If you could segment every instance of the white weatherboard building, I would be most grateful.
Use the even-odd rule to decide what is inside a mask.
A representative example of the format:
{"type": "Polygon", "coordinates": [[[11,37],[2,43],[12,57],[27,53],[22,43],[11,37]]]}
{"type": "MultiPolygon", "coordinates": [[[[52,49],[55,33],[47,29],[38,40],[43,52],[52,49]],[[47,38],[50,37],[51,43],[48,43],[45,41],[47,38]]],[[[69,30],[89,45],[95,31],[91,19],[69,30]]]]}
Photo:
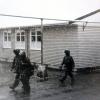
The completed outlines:
{"type": "MultiPolygon", "coordinates": [[[[75,61],[76,67],[77,68],[91,67],[100,66],[100,27],[99,23],[98,25],[95,24],[91,25],[90,23],[82,24],[73,23],[71,24],[61,23],[63,24],[57,24],[43,25],[43,54],[42,56],[44,65],[45,64],[55,65],[59,65],[61,62],[64,55],[64,50],[67,49],[71,51],[71,55],[72,55],[75,61]]],[[[32,62],[33,62],[41,63],[41,26],[26,26],[22,27],[17,27],[1,28],[0,31],[0,60],[5,60],[12,61],[13,57],[14,57],[13,50],[14,49],[20,49],[26,51],[27,54],[32,62]]],[[[94,15],[90,16],[93,17],[94,15]]],[[[57,67],[59,66],[55,66],[57,67]]]]}

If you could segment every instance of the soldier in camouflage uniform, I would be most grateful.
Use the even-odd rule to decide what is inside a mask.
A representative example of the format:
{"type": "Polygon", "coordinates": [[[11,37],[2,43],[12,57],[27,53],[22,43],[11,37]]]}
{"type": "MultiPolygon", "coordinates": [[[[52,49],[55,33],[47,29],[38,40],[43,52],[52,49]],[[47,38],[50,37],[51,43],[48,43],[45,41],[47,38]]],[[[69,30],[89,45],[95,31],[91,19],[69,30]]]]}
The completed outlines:
{"type": "Polygon", "coordinates": [[[75,66],[75,64],[72,56],[70,56],[70,51],[68,50],[66,50],[64,51],[65,55],[61,64],[60,68],[61,70],[63,66],[64,68],[64,75],[60,80],[61,83],[65,83],[64,82],[68,75],[70,76],[71,80],[71,86],[75,85],[74,84],[74,79],[73,70],[75,66]]]}
{"type": "Polygon", "coordinates": [[[32,66],[30,61],[28,57],[27,58],[25,52],[22,52],[21,56],[21,60],[22,70],[21,77],[20,78],[23,85],[23,88],[25,93],[29,93],[30,91],[30,86],[29,82],[30,78],[34,73],[34,67],[32,66]]]}
{"type": "Polygon", "coordinates": [[[15,89],[18,85],[20,80],[20,76],[21,70],[20,71],[21,65],[21,61],[19,53],[20,53],[20,50],[16,49],[14,50],[13,51],[13,52],[15,55],[11,69],[11,72],[12,70],[15,74],[16,73],[15,79],[14,82],[10,87],[11,89],[15,89]]]}

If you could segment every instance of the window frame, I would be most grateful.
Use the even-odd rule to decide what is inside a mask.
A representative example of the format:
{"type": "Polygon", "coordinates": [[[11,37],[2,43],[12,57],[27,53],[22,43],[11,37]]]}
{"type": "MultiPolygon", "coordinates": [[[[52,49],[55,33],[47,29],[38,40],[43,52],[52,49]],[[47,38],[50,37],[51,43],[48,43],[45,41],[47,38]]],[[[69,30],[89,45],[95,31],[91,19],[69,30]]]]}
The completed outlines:
{"type": "MultiPolygon", "coordinates": [[[[30,49],[33,50],[41,50],[41,41],[38,41],[38,36],[41,37],[41,30],[39,29],[35,29],[37,30],[31,30],[30,33],[30,49]],[[34,41],[32,41],[32,36],[34,36],[34,41]],[[40,34],[39,36],[37,32],[38,32],[39,30],[40,34]],[[36,34],[32,35],[32,33],[33,32],[36,34]],[[33,45],[32,46],[32,44],[33,44],[33,45]]],[[[41,39],[40,38],[40,40],[41,40],[41,39]]]]}
{"type": "Polygon", "coordinates": [[[15,31],[15,49],[25,49],[25,36],[26,38],[25,31],[23,30],[19,30],[21,29],[15,31]],[[24,37],[24,41],[22,41],[22,37],[24,37]],[[19,41],[16,39],[18,39],[18,35],[19,37],[19,41]],[[22,36],[22,31],[24,34],[22,36]],[[18,34],[19,32],[19,35],[18,34]]]}
{"type": "Polygon", "coordinates": [[[11,35],[12,36],[11,30],[7,30],[3,31],[3,48],[11,48],[12,46],[11,45],[12,39],[11,35]],[[6,40],[5,41],[5,36],[6,36],[6,40]],[[6,32],[6,35],[5,34],[6,32]],[[10,39],[10,40],[9,41],[9,39],[10,39]]]}

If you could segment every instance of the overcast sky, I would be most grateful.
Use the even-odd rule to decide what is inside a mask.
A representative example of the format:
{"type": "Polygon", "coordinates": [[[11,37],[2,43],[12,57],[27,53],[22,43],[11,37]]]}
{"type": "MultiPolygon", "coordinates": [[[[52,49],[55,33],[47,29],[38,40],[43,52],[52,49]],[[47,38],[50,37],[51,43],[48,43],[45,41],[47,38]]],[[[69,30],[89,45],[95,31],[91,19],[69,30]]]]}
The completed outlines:
{"type": "MultiPolygon", "coordinates": [[[[73,20],[78,17],[79,17],[88,13],[96,10],[100,8],[100,0],[0,0],[0,13],[3,14],[17,15],[22,16],[40,17],[55,19],[60,19],[73,20]]],[[[0,16],[0,27],[18,26],[27,25],[34,25],[36,23],[40,23],[40,21],[39,20],[27,19],[13,18],[0,16]]]]}

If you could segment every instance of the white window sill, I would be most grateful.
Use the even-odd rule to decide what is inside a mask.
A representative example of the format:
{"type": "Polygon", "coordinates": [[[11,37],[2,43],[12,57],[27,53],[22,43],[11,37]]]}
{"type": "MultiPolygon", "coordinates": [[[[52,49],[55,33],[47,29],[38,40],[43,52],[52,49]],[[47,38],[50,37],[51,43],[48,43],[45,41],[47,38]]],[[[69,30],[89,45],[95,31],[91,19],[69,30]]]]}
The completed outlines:
{"type": "Polygon", "coordinates": [[[10,49],[12,47],[2,47],[5,49],[10,49]]]}
{"type": "Polygon", "coordinates": [[[30,48],[30,50],[39,50],[40,51],[42,49],[38,48],[30,48]]]}

